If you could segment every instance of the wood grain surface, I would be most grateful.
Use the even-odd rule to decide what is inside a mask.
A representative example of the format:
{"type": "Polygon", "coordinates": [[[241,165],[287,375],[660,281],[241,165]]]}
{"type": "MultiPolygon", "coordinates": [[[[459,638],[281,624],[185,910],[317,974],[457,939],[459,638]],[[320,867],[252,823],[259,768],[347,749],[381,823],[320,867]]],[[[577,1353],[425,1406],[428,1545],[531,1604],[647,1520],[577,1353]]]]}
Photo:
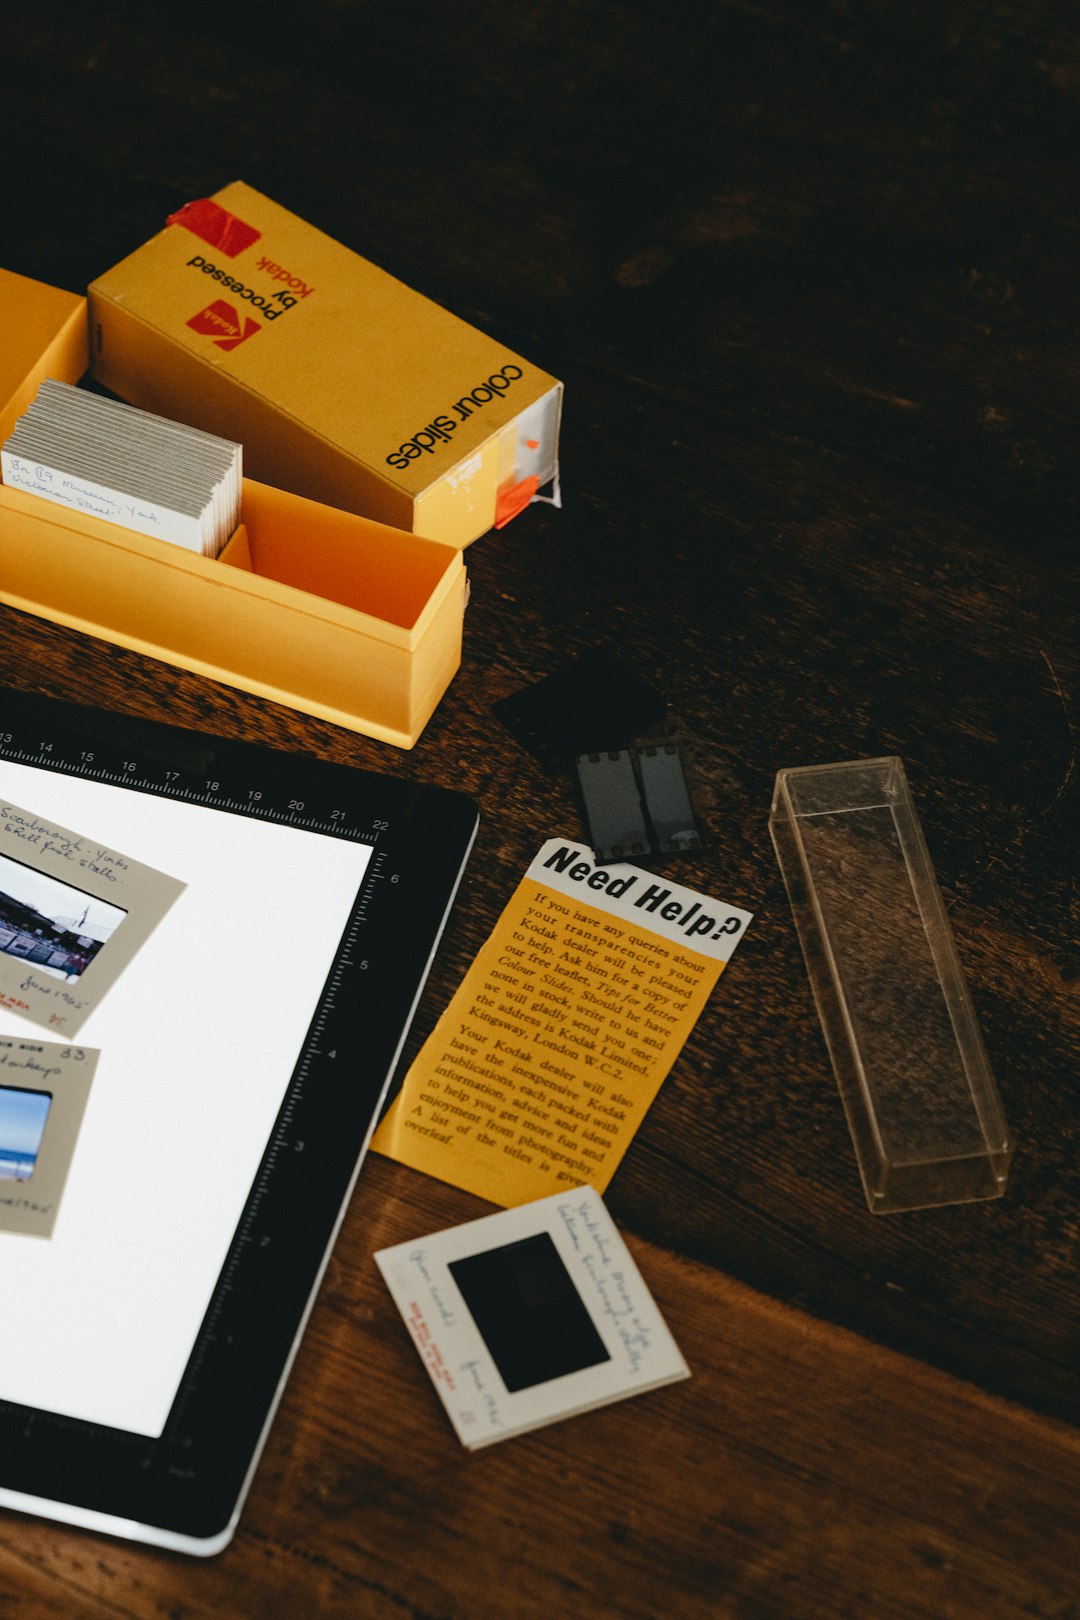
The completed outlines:
{"type": "Polygon", "coordinates": [[[430,1030],[542,839],[583,827],[569,777],[548,775],[497,723],[491,704],[594,646],[619,653],[666,696],[692,761],[710,845],[663,871],[757,915],[613,1182],[607,1199],[694,1372],[691,1381],[472,1456],[458,1449],[372,1263],[372,1250],[481,1213],[478,1201],[376,1157],[365,1168],[233,1545],[204,1564],[9,1515],[0,1518],[0,1616],[356,1616],[384,1620],[698,1616],[897,1620],[1080,1616],[1080,1039],[1077,503],[1080,48],[1072,9],[1043,0],[914,4],[804,0],[387,7],[329,0],[294,8],[43,1],[2,17],[6,169],[0,264],[75,291],[147,238],[177,205],[241,177],[566,381],[562,511],[537,506],[466,553],[472,587],[462,668],[416,748],[407,754],[18,612],[0,607],[0,683],[457,787],[478,800],[482,830],[405,1055],[430,1030]],[[894,753],[904,759],[1018,1149],[1001,1201],[873,1219],[868,1214],[766,825],[777,768],[894,753]]]}

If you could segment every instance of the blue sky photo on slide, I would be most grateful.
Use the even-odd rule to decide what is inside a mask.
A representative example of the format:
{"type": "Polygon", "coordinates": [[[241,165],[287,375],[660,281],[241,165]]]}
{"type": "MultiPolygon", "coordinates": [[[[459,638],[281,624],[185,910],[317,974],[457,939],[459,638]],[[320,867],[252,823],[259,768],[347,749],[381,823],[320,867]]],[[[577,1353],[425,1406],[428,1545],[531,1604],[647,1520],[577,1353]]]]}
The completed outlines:
{"type": "Polygon", "coordinates": [[[33,1171],[51,1101],[50,1094],[0,1086],[0,1179],[28,1180],[33,1171]]]}

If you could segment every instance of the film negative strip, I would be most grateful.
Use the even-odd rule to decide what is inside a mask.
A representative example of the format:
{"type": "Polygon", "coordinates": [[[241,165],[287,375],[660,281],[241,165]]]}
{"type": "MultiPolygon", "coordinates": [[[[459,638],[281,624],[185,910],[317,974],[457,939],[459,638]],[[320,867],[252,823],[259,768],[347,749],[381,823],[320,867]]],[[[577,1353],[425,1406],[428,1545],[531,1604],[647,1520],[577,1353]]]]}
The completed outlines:
{"type": "Polygon", "coordinates": [[[666,741],[613,751],[578,755],[574,761],[593,850],[599,860],[629,860],[654,855],[683,853],[705,847],[694,811],[679,750],[675,742],[666,741]]]}

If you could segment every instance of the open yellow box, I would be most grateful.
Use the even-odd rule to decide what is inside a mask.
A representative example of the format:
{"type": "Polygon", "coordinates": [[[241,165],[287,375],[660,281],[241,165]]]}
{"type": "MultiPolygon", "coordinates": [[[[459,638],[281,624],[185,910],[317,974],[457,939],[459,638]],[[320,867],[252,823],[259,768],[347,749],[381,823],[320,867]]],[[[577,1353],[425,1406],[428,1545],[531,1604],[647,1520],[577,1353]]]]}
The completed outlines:
{"type": "MultiPolygon", "coordinates": [[[[402,747],[413,747],[460,663],[466,579],[461,550],[249,480],[244,480],[241,526],[218,559],[209,559],[0,485],[0,601],[402,747]]],[[[0,373],[0,413],[16,391],[11,378],[0,373]]],[[[77,381],[77,355],[50,374],[77,381]]]]}

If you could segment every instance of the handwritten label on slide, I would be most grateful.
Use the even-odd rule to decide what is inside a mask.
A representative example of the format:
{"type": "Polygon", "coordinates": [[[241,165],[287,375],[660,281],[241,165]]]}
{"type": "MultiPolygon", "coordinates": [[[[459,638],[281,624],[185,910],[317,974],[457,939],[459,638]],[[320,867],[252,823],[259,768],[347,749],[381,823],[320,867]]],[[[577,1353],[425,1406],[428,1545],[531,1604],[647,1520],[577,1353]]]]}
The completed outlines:
{"type": "Polygon", "coordinates": [[[505,1206],[521,1204],[585,1182],[603,1192],[751,919],[751,914],[629,865],[598,866],[586,846],[550,839],[541,849],[406,1077],[403,1088],[372,1139],[375,1151],[505,1206]]]}
{"type": "Polygon", "coordinates": [[[87,833],[76,832],[0,798],[0,1008],[34,1021],[65,1040],[77,1032],[183,891],[184,883],[106,846],[87,833]]]}

